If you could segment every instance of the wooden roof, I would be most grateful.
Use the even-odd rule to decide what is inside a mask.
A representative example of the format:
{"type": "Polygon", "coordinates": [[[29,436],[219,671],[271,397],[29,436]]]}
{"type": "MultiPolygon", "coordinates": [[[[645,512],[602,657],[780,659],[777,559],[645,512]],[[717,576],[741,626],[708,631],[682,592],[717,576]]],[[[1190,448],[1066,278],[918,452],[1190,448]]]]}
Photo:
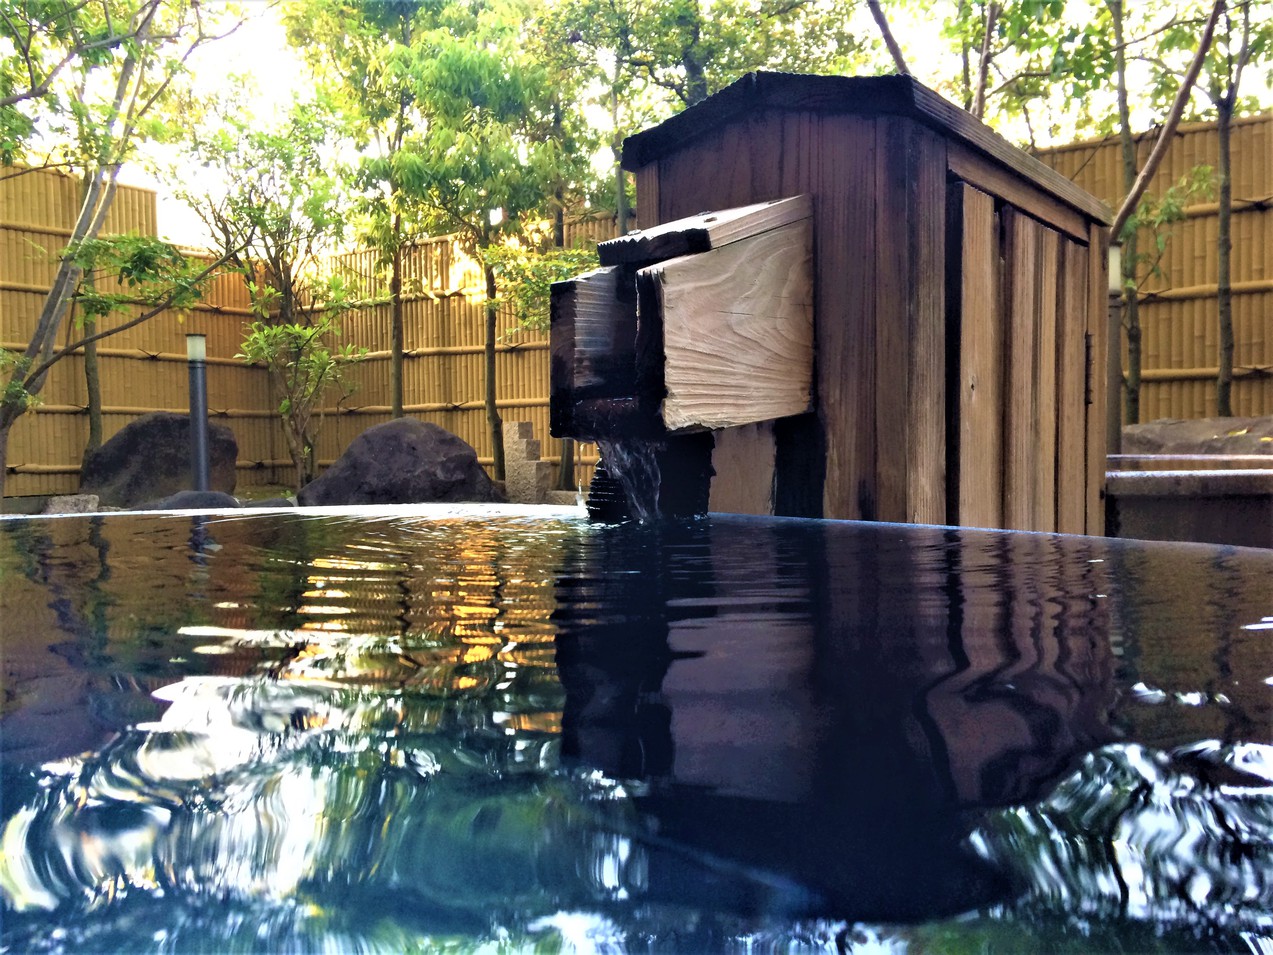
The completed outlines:
{"type": "Polygon", "coordinates": [[[1093,221],[1108,225],[1112,219],[1107,206],[1038,160],[1004,140],[990,128],[911,77],[898,75],[872,77],[811,75],[753,71],[714,95],[655,126],[625,139],[621,166],[632,172],[674,152],[693,139],[743,117],[767,110],[874,116],[908,117],[968,146],[1060,200],[1093,221]]]}

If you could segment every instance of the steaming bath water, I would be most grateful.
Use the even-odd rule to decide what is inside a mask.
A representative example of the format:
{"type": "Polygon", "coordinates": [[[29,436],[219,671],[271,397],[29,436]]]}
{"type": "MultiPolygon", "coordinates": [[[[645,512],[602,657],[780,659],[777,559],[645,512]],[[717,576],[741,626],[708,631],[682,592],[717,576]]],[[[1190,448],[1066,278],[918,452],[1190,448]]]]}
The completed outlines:
{"type": "Polygon", "coordinates": [[[377,515],[133,516],[0,520],[0,586],[4,681],[0,819],[3,952],[246,952],[578,949],[627,951],[884,950],[888,951],[1266,951],[1273,939],[1273,557],[1271,552],[898,526],[719,517],[677,524],[594,526],[571,513],[447,509],[377,515]]]}

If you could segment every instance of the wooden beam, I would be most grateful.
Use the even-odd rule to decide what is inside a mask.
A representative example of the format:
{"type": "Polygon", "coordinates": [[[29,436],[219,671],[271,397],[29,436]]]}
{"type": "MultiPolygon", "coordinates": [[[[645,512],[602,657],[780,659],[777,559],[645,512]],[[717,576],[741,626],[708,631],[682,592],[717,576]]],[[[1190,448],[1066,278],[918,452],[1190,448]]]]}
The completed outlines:
{"type": "Polygon", "coordinates": [[[629,289],[631,277],[618,268],[604,268],[552,285],[550,300],[550,372],[552,412],[550,431],[554,437],[586,437],[574,433],[573,410],[578,402],[589,398],[630,396],[635,386],[635,354],[636,320],[635,298],[629,289]]]}
{"type": "Polygon", "coordinates": [[[598,256],[603,267],[630,264],[644,265],[686,255],[708,251],[812,216],[812,197],[804,195],[682,218],[597,244],[598,256]]]}
{"type": "Polygon", "coordinates": [[[1062,232],[1072,239],[1085,244],[1088,240],[1087,219],[1069,206],[1042,190],[1030,179],[1021,177],[1015,170],[994,164],[974,151],[952,142],[948,150],[948,164],[952,174],[982,191],[998,197],[1018,209],[1028,213],[1062,232]]]}
{"type": "MultiPolygon", "coordinates": [[[[812,405],[813,324],[812,220],[806,217],[706,252],[677,258],[642,269],[637,275],[655,291],[662,329],[663,377],[666,393],[660,412],[668,430],[732,427],[802,413],[812,405]]],[[[638,323],[645,323],[647,303],[643,295],[638,323]]]]}

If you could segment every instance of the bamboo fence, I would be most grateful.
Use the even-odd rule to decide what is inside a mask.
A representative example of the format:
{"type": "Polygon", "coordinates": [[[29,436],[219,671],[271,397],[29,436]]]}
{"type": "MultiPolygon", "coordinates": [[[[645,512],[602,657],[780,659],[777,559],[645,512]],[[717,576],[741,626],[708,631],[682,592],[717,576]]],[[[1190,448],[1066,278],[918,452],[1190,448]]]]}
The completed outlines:
{"type": "MultiPolygon", "coordinates": [[[[209,413],[213,421],[230,427],[238,441],[238,486],[290,484],[293,472],[265,370],[235,359],[251,316],[247,291],[235,275],[218,276],[204,302],[188,312],[169,311],[102,342],[98,349],[105,439],[150,410],[189,413],[185,334],[207,334],[209,413]]],[[[475,264],[447,237],[422,242],[406,253],[406,349],[404,392],[408,414],[439,424],[468,441],[488,466],[493,458],[484,410],[484,320],[481,277],[475,264]]],[[[0,347],[23,350],[53,277],[79,203],[79,181],[51,170],[0,179],[0,347]]],[[[78,487],[80,466],[89,431],[83,356],[75,354],[53,367],[36,409],[14,424],[8,451],[6,494],[15,497],[74,493],[78,487]]],[[[330,464],[363,429],[390,419],[388,304],[350,313],[343,322],[345,339],[369,350],[368,360],[352,368],[349,395],[329,395],[319,435],[319,466],[330,464]]],[[[505,422],[532,421],[546,457],[556,461],[561,446],[548,436],[548,335],[516,329],[514,319],[503,313],[497,356],[498,403],[505,422]]],[[[120,186],[105,232],[156,234],[156,200],[151,190],[120,186]]],[[[384,291],[371,253],[341,256],[339,262],[369,297],[384,291]]],[[[614,225],[603,219],[570,223],[567,236],[610,236],[614,225]]],[[[586,481],[596,449],[581,448],[575,481],[586,481]]],[[[69,322],[63,342],[83,333],[69,322]]]]}
{"type": "MultiPolygon", "coordinates": [[[[1184,209],[1184,220],[1166,227],[1169,234],[1159,273],[1148,278],[1139,291],[1142,349],[1141,420],[1202,418],[1215,415],[1218,366],[1218,203],[1215,196],[1196,199],[1184,209]]],[[[1233,411],[1238,416],[1273,415],[1273,113],[1235,119],[1232,134],[1232,303],[1236,345],[1233,411]]],[[[1093,194],[1114,205],[1122,194],[1121,150],[1116,137],[1043,151],[1040,158],[1093,194]]],[[[1198,166],[1218,167],[1218,138],[1212,122],[1180,126],[1163,165],[1150,184],[1150,192],[1156,196],[1198,166]]],[[[1139,137],[1136,150],[1142,163],[1155,142],[1153,132],[1139,137]]],[[[1154,238],[1147,230],[1139,240],[1141,250],[1152,250],[1154,238]]]]}
{"type": "MultiPolygon", "coordinates": [[[[233,275],[219,278],[204,303],[187,313],[168,312],[103,342],[99,348],[105,438],[150,410],[189,411],[184,336],[192,331],[207,334],[209,407],[213,420],[232,427],[239,446],[239,484],[245,486],[291,483],[292,470],[265,372],[235,359],[249,315],[247,292],[233,275]]],[[[446,237],[420,243],[407,253],[404,392],[408,413],[443,426],[471,443],[486,464],[492,457],[484,410],[482,285],[477,267],[446,237]]],[[[1208,198],[1185,208],[1185,220],[1172,226],[1159,276],[1151,277],[1140,291],[1143,349],[1142,419],[1205,417],[1214,414],[1218,340],[1216,316],[1217,202],[1208,198]]],[[[1273,113],[1235,120],[1233,135],[1233,297],[1236,339],[1234,411],[1245,417],[1273,412],[1273,113]]],[[[0,346],[21,350],[46,294],[79,204],[79,180],[50,170],[0,178],[0,346]]],[[[16,496],[74,493],[89,426],[82,356],[62,360],[50,375],[37,409],[16,423],[10,439],[6,493],[16,496]]],[[[389,420],[389,307],[383,305],[350,314],[343,323],[345,339],[368,349],[370,358],[351,372],[352,393],[329,399],[319,437],[319,465],[329,464],[366,427],[389,420]]],[[[548,358],[546,334],[516,329],[511,317],[503,313],[497,359],[497,389],[503,419],[532,421],[546,459],[558,456],[559,443],[548,437],[548,358]]],[[[1118,141],[1106,138],[1045,151],[1039,157],[1095,195],[1113,204],[1122,192],[1118,141]]],[[[1183,126],[1150,190],[1157,194],[1198,165],[1217,165],[1218,147],[1213,123],[1183,126]]],[[[156,234],[156,196],[147,189],[121,187],[107,222],[106,232],[156,234]]],[[[370,252],[343,255],[338,262],[370,297],[385,290],[370,252]]],[[[567,224],[567,241],[610,238],[613,220],[587,219],[567,224]]],[[[583,480],[596,450],[586,448],[575,479],[583,480]]],[[[1142,159],[1153,144],[1149,134],[1138,142],[1142,159]]]]}

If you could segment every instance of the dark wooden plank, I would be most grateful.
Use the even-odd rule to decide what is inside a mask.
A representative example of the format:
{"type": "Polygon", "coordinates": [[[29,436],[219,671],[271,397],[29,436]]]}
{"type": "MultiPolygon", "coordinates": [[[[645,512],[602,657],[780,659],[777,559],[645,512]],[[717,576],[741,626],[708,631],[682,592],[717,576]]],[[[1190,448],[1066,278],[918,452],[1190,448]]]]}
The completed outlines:
{"type": "Polygon", "coordinates": [[[635,171],[636,203],[637,227],[647,228],[658,225],[661,221],[659,217],[660,171],[660,164],[656,162],[635,171]]]}
{"type": "Polygon", "coordinates": [[[868,77],[816,76],[762,72],[748,74],[727,88],[658,125],[624,140],[623,167],[633,171],[678,151],[687,144],[741,117],[762,110],[805,111],[837,115],[848,114],[869,117],[902,117],[916,119],[945,137],[960,142],[1060,200],[1085,218],[1107,225],[1111,218],[1107,207],[1052,169],[1007,142],[983,124],[910,77],[898,76],[868,77]]]}
{"type": "Polygon", "coordinates": [[[1038,289],[1035,325],[1037,411],[1036,482],[1035,511],[1031,529],[1039,531],[1055,531],[1057,522],[1056,486],[1057,482],[1057,346],[1059,249],[1060,237],[1055,230],[1039,227],[1039,254],[1035,279],[1038,289]]]}
{"type": "Polygon", "coordinates": [[[876,285],[877,162],[877,121],[847,116],[818,118],[815,158],[810,158],[809,175],[814,182],[816,254],[815,299],[819,414],[825,441],[825,478],[823,492],[823,517],[838,519],[875,519],[878,513],[875,456],[875,413],[876,285]]]}
{"type": "MultiPolygon", "coordinates": [[[[912,399],[911,360],[913,327],[912,254],[910,218],[916,214],[914,166],[908,160],[914,138],[912,124],[891,117],[879,120],[876,161],[877,216],[873,238],[877,266],[874,285],[866,292],[874,298],[876,322],[874,392],[870,405],[874,407],[874,451],[877,482],[875,519],[902,522],[908,520],[908,488],[911,466],[910,408],[912,399]]],[[[841,408],[838,412],[852,414],[852,408],[841,408]]]]}
{"type": "Polygon", "coordinates": [[[1060,251],[1061,256],[1057,339],[1058,343],[1057,420],[1057,473],[1058,531],[1071,534],[1085,533],[1086,485],[1087,458],[1085,442],[1086,370],[1085,314],[1088,301],[1087,246],[1062,239],[1060,251]]]}
{"type": "Polygon", "coordinates": [[[958,366],[958,512],[955,519],[963,526],[1003,527],[1003,469],[1004,435],[1003,427],[1004,339],[999,252],[999,226],[993,198],[967,185],[953,185],[962,195],[962,271],[959,316],[960,336],[958,366]]]}
{"type": "Polygon", "coordinates": [[[801,220],[808,220],[812,214],[812,201],[808,194],[738,207],[705,212],[698,215],[678,219],[597,244],[598,254],[603,267],[625,264],[647,264],[681,256],[705,252],[801,220]]]}
{"type": "Polygon", "coordinates": [[[1004,501],[1004,524],[1009,529],[1030,530],[1035,517],[1038,419],[1036,317],[1038,287],[1036,283],[1040,228],[1034,220],[1009,206],[1002,213],[1006,241],[1005,258],[1006,339],[1004,501]]]}
{"type": "Polygon", "coordinates": [[[946,247],[946,142],[929,130],[917,125],[911,131],[912,141],[908,155],[914,184],[908,223],[911,279],[910,286],[909,336],[911,343],[909,358],[910,398],[907,429],[910,452],[910,467],[907,483],[907,522],[942,524],[947,520],[946,449],[946,394],[947,370],[945,281],[946,247]]]}
{"type": "Polygon", "coordinates": [[[1088,219],[1010,168],[998,165],[986,157],[958,143],[951,143],[949,150],[949,166],[951,173],[966,182],[1049,224],[1078,242],[1087,242],[1088,219]]]}
{"type": "Polygon", "coordinates": [[[665,395],[660,413],[668,430],[733,427],[803,413],[812,405],[813,328],[811,219],[804,218],[703,253],[676,258],[639,270],[640,281],[653,278],[661,313],[665,395]]]}
{"type": "Polygon", "coordinates": [[[1086,312],[1086,334],[1089,342],[1088,389],[1090,400],[1087,406],[1086,436],[1087,452],[1086,496],[1086,534],[1105,535],[1105,479],[1107,444],[1106,430],[1108,401],[1118,400],[1118,395],[1109,393],[1104,372],[1109,348],[1117,348],[1117,342],[1108,341],[1108,300],[1107,283],[1108,229],[1093,223],[1089,233],[1087,270],[1088,274],[1088,302],[1086,312]]]}
{"type": "Polygon", "coordinates": [[[715,443],[711,463],[715,472],[710,491],[709,508],[711,512],[767,515],[774,513],[774,496],[776,457],[774,422],[763,422],[724,430],[714,432],[715,443]]]}

